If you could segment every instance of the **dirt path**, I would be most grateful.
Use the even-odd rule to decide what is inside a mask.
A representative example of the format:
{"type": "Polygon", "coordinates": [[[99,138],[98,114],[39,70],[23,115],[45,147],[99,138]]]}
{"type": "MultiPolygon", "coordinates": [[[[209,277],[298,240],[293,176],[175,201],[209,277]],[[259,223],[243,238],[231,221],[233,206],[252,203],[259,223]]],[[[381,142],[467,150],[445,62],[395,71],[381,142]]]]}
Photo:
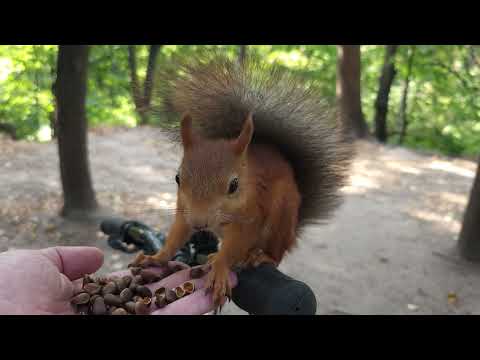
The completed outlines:
{"type": "MultiPolygon", "coordinates": [[[[475,169],[473,162],[422,155],[404,149],[383,147],[362,142],[353,171],[351,185],[344,189],[346,200],[333,221],[326,225],[309,229],[295,252],[288,256],[280,268],[290,275],[308,283],[318,296],[318,314],[342,312],[354,314],[480,314],[480,267],[464,263],[456,255],[455,244],[475,169]],[[448,302],[448,293],[456,294],[456,304],[448,302]]],[[[112,251],[106,246],[105,239],[96,229],[66,222],[56,216],[61,204],[56,143],[37,144],[0,139],[0,251],[15,248],[36,248],[59,244],[93,244],[104,249],[106,256],[103,272],[124,268],[130,257],[112,251]]],[[[90,134],[90,157],[94,183],[100,203],[118,215],[135,218],[166,231],[172,218],[165,210],[174,204],[176,187],[173,179],[180,154],[155,128],[98,130],[90,134]]],[[[231,303],[225,310],[224,314],[243,314],[231,303]]]]}

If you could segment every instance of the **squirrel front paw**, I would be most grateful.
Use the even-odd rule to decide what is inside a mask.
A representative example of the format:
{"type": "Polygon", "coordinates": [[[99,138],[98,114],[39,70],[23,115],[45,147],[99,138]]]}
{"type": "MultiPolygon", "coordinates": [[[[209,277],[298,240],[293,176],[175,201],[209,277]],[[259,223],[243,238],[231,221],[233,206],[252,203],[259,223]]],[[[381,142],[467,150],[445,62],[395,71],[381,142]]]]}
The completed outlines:
{"type": "Polygon", "coordinates": [[[149,267],[164,267],[168,265],[168,260],[169,260],[165,253],[160,252],[152,256],[148,255],[146,255],[142,252],[140,252],[133,261],[129,265],[129,267],[140,267],[144,268],[149,267]]]}
{"type": "Polygon", "coordinates": [[[265,253],[262,249],[258,248],[253,248],[255,249],[250,250],[245,260],[242,262],[241,267],[245,268],[250,267],[257,267],[262,264],[265,263],[271,263],[275,265],[276,266],[278,265],[276,261],[271,257],[265,253]]]}
{"type": "Polygon", "coordinates": [[[207,289],[207,293],[212,293],[213,300],[215,309],[215,313],[217,313],[221,310],[227,299],[230,301],[232,296],[231,286],[229,282],[229,277],[230,269],[226,266],[220,264],[216,262],[213,262],[209,273],[206,282],[205,288],[207,289]]]}

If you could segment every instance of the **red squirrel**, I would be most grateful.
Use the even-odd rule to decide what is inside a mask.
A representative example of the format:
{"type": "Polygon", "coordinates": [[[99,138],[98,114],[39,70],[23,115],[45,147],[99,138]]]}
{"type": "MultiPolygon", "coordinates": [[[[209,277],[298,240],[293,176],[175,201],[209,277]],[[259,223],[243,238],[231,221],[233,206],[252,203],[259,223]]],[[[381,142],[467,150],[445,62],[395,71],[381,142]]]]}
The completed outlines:
{"type": "Polygon", "coordinates": [[[180,131],[174,132],[175,138],[183,147],[183,158],[175,179],[178,185],[176,215],[163,248],[153,256],[139,254],[132,264],[137,266],[164,265],[187,242],[195,231],[211,231],[220,239],[220,250],[209,258],[210,270],[207,279],[207,288],[212,290],[215,306],[220,306],[232,295],[228,279],[229,270],[237,266],[256,266],[263,262],[271,262],[278,265],[288,251],[292,249],[305,225],[329,218],[340,203],[341,198],[338,191],[345,183],[353,150],[350,139],[339,118],[324,105],[318,90],[277,65],[264,65],[256,59],[248,58],[241,65],[217,54],[207,61],[203,59],[190,59],[180,63],[181,72],[164,78],[163,108],[167,114],[181,116],[180,131]]]}

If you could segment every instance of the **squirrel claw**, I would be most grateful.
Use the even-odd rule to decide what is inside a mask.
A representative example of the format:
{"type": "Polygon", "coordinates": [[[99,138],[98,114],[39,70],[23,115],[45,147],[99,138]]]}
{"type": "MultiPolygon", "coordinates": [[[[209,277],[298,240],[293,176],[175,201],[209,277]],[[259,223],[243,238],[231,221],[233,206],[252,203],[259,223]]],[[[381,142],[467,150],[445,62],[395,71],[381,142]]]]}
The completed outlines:
{"type": "Polygon", "coordinates": [[[231,289],[228,278],[229,274],[228,266],[227,268],[213,266],[206,283],[205,290],[206,294],[212,293],[215,308],[221,308],[225,304],[227,299],[231,300],[231,289]]]}
{"type": "Polygon", "coordinates": [[[128,263],[128,268],[135,267],[139,267],[142,262],[143,262],[146,257],[146,256],[142,250],[141,252],[139,252],[133,261],[129,264],[128,263]]]}
{"type": "Polygon", "coordinates": [[[165,267],[168,265],[168,261],[162,260],[163,256],[153,255],[154,256],[146,255],[142,252],[137,255],[137,256],[132,263],[129,264],[129,267],[133,267],[131,266],[144,268],[151,267],[165,267]]]}

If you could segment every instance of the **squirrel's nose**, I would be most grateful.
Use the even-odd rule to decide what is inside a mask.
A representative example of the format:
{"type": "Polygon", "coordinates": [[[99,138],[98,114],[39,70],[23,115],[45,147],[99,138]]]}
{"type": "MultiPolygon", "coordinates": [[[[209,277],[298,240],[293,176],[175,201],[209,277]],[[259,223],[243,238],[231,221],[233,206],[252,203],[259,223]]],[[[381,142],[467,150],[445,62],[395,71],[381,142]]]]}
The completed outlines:
{"type": "Polygon", "coordinates": [[[202,231],[206,229],[207,229],[208,225],[207,223],[203,224],[200,224],[202,225],[196,224],[194,225],[193,228],[195,231],[202,231]]]}

